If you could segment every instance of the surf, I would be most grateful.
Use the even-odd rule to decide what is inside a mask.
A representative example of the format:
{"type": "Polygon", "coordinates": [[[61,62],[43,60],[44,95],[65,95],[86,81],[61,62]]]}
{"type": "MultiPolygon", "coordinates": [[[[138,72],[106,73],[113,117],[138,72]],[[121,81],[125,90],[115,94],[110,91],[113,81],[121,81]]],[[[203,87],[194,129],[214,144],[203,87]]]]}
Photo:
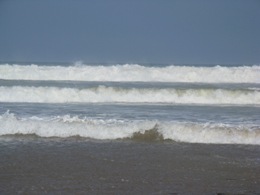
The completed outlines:
{"type": "Polygon", "coordinates": [[[72,88],[44,87],[32,87],[24,86],[0,87],[0,102],[16,102],[49,103],[126,103],[158,103],[181,104],[194,104],[219,105],[223,104],[234,105],[260,105],[260,91],[252,89],[241,90],[217,89],[189,89],[161,88],[133,88],[111,87],[100,85],[100,86],[82,89],[72,88]]]}
{"type": "Polygon", "coordinates": [[[216,144],[249,144],[260,145],[260,130],[258,127],[244,124],[234,125],[219,123],[207,123],[185,122],[168,121],[148,120],[139,120],[133,121],[129,120],[109,119],[101,119],[81,118],[77,116],[64,115],[62,116],[55,116],[47,118],[35,117],[19,117],[8,111],[0,116],[0,137],[10,136],[29,135],[27,136],[35,135],[41,137],[50,138],[55,137],[62,138],[66,138],[78,136],[84,138],[103,140],[130,139],[140,141],[160,141],[169,140],[177,142],[216,144]]]}
{"type": "Polygon", "coordinates": [[[238,67],[230,66],[219,66],[219,65],[211,67],[201,66],[180,66],[174,65],[155,67],[157,66],[145,66],[136,64],[114,65],[98,65],[94,66],[81,64],[77,64],[69,66],[61,66],[55,65],[51,66],[37,65],[1,64],[0,67],[0,79],[11,80],[48,80],[71,81],[106,81],[129,82],[175,82],[198,83],[260,83],[260,66],[236,66],[238,67]]]}

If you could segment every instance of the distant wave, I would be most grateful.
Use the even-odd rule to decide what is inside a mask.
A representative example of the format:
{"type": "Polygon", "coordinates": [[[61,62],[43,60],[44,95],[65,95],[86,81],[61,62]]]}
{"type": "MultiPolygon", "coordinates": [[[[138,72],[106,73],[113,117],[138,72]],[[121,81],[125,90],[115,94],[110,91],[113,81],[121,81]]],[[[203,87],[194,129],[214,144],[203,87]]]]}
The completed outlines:
{"type": "Polygon", "coordinates": [[[247,90],[217,89],[193,89],[155,88],[128,88],[112,87],[100,86],[92,88],[79,89],[75,88],[42,87],[32,87],[15,86],[11,87],[0,87],[0,102],[27,102],[50,103],[65,103],[69,102],[84,103],[107,102],[146,103],[162,103],[185,104],[220,104],[243,105],[243,104],[260,105],[260,91],[248,89],[247,90]]]}
{"type": "Polygon", "coordinates": [[[132,121],[114,120],[112,119],[108,120],[81,118],[67,115],[54,117],[47,119],[35,117],[25,118],[19,118],[13,114],[6,112],[0,116],[0,136],[13,135],[29,135],[33,134],[42,137],[58,137],[63,138],[77,136],[101,140],[108,139],[123,139],[127,138],[137,140],[143,139],[144,140],[151,139],[154,135],[156,139],[165,140],[167,139],[179,142],[198,143],[211,143],[234,144],[253,144],[260,145],[260,131],[259,127],[244,125],[240,125],[234,126],[217,123],[215,124],[210,124],[206,123],[202,124],[198,123],[172,122],[144,121],[132,121]]]}
{"type": "Polygon", "coordinates": [[[13,80],[63,80],[86,81],[122,81],[161,82],[189,82],[212,83],[260,83],[260,66],[252,66],[230,67],[218,66],[210,67],[188,66],[180,66],[152,67],[131,64],[121,65],[101,66],[103,65],[95,66],[82,65],[68,66],[50,66],[28,65],[18,65],[2,64],[0,67],[0,79],[13,80]]]}

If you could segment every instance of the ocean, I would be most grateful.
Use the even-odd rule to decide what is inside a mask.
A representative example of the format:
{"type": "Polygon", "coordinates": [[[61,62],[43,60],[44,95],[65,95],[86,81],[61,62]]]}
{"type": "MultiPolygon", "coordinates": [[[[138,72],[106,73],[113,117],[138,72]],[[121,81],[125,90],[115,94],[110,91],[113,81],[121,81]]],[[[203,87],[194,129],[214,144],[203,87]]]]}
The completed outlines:
{"type": "Polygon", "coordinates": [[[254,65],[140,65],[136,64],[90,65],[78,62],[74,64],[15,64],[1,63],[0,68],[0,142],[1,148],[0,187],[3,193],[98,193],[125,194],[134,192],[140,194],[206,194],[227,193],[255,194],[260,193],[259,183],[260,159],[260,65],[254,65]],[[242,176],[236,173],[241,172],[242,176]]]}

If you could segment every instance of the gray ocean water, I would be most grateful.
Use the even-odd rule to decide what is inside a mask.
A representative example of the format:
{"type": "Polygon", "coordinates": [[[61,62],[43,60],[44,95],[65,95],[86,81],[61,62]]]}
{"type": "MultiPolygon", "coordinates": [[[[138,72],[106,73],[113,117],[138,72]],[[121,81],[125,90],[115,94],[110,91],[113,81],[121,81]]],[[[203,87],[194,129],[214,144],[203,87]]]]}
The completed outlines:
{"type": "Polygon", "coordinates": [[[117,65],[87,65],[80,63],[69,65],[37,65],[1,64],[0,69],[0,125],[1,130],[0,135],[34,134],[40,137],[66,137],[77,136],[101,140],[108,139],[118,139],[131,138],[134,133],[143,133],[147,130],[155,129],[165,139],[179,142],[194,143],[204,143],[247,144],[260,145],[259,129],[260,125],[260,67],[255,65],[249,66],[177,66],[172,65],[164,66],[160,65],[146,66],[133,64],[117,65]]]}
{"type": "MultiPolygon", "coordinates": [[[[80,168],[72,169],[78,178],[66,178],[62,181],[62,170],[57,176],[63,186],[67,181],[71,187],[67,190],[55,191],[55,187],[47,188],[51,182],[52,174],[46,174],[36,170],[40,160],[53,174],[58,165],[53,162],[67,150],[73,150],[60,163],[60,167],[65,167],[69,164],[74,165],[69,156],[80,161],[79,165],[85,169],[84,163],[91,159],[88,169],[94,179],[108,186],[97,192],[122,193],[113,182],[117,181],[118,177],[112,177],[108,180],[99,173],[99,177],[93,176],[95,172],[90,167],[98,169],[94,163],[100,163],[98,167],[102,167],[112,175],[108,170],[112,168],[104,165],[108,162],[98,160],[107,158],[100,150],[101,147],[117,159],[117,164],[124,160],[118,156],[124,156],[129,163],[124,166],[117,165],[118,170],[114,167],[116,174],[127,176],[127,173],[133,179],[139,176],[122,170],[128,166],[132,167],[134,163],[143,163],[146,168],[143,174],[151,174],[147,182],[153,184],[158,182],[152,172],[157,169],[145,159],[139,160],[134,154],[140,155],[146,150],[147,159],[158,161],[158,166],[165,166],[162,170],[162,181],[166,182],[161,188],[154,188],[154,193],[165,192],[170,193],[169,186],[175,187],[180,193],[219,192],[213,181],[221,179],[227,179],[234,176],[233,188],[227,185],[222,191],[238,188],[241,193],[247,192],[253,194],[258,192],[259,172],[260,118],[260,66],[254,65],[220,66],[178,65],[139,65],[135,64],[115,65],[89,65],[78,63],[69,65],[49,64],[0,64],[0,127],[1,159],[3,164],[1,182],[12,181],[13,189],[3,186],[4,192],[19,192],[24,193],[34,191],[29,186],[35,186],[34,181],[27,178],[33,177],[38,178],[40,173],[46,180],[41,184],[47,192],[61,193],[77,192],[77,184],[80,192],[84,192],[83,187],[76,182],[86,180],[84,171],[79,175],[80,168]],[[181,186],[178,179],[171,177],[172,186],[165,181],[165,174],[171,175],[171,170],[181,178],[189,168],[191,174],[198,174],[202,181],[207,181],[210,177],[215,178],[205,190],[195,187],[185,191],[186,187],[181,186]],[[179,163],[183,163],[186,171],[180,174],[175,173],[182,167],[172,167],[167,163],[175,159],[171,154],[183,152],[187,148],[186,154],[179,155],[179,163]],[[244,183],[238,175],[231,175],[242,167],[245,178],[249,181],[244,183]],[[28,184],[22,184],[15,180],[15,173],[19,177],[23,176],[28,179],[28,184]],[[212,175],[210,171],[215,169],[221,172],[226,170],[227,175],[212,175]],[[211,158],[204,159],[203,153],[209,156],[211,152],[215,153],[212,158],[219,164],[215,165],[211,158]],[[227,163],[237,163],[231,174],[228,170],[227,163]],[[30,161],[32,170],[26,164],[28,159],[35,159],[37,155],[37,161],[30,161]],[[85,151],[92,147],[92,151],[88,153],[90,159],[86,157],[85,151]],[[191,163],[196,161],[197,164],[193,170],[191,163]],[[199,151],[197,156],[193,155],[194,150],[199,151]],[[153,158],[149,156],[156,151],[153,158]],[[201,171],[195,170],[197,165],[201,171]],[[98,154],[97,161],[93,160],[98,154]],[[130,153],[126,157],[124,152],[130,153]],[[218,166],[222,162],[224,166],[218,166]],[[30,170],[34,175],[30,176],[30,170]],[[126,149],[120,151],[121,147],[126,149]]],[[[99,188],[93,184],[92,188],[84,189],[88,192],[99,188]]],[[[147,185],[147,191],[143,188],[134,192],[150,192],[147,185]]],[[[137,184],[131,183],[128,192],[134,185],[141,187],[141,183],[137,184]]],[[[36,185],[35,192],[45,192],[36,185]]],[[[63,172],[67,177],[66,167],[63,172]]],[[[187,178],[185,186],[189,183],[187,178]]]]}

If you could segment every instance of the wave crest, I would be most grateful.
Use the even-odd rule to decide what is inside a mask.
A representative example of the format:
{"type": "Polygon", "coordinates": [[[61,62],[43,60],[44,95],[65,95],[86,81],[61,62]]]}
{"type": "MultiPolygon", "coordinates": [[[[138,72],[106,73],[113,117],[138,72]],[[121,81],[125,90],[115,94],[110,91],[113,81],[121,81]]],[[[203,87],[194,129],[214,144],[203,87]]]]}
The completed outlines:
{"type": "Polygon", "coordinates": [[[154,141],[171,140],[179,142],[198,143],[206,143],[237,144],[251,144],[260,145],[260,128],[255,126],[240,125],[236,126],[221,124],[217,124],[182,122],[142,121],[105,120],[97,119],[92,119],[66,116],[56,117],[47,119],[31,117],[32,118],[20,118],[7,112],[0,116],[0,136],[9,135],[36,135],[42,137],[58,137],[62,138],[79,136],[82,137],[102,140],[107,139],[113,140],[114,139],[127,139],[125,138],[141,141],[154,141]]]}
{"type": "Polygon", "coordinates": [[[109,102],[115,103],[119,102],[132,103],[162,103],[185,104],[226,104],[241,105],[245,104],[250,105],[260,105],[260,91],[256,90],[245,90],[211,89],[183,89],[165,88],[161,89],[151,88],[131,88],[129,89],[125,88],[109,87],[101,86],[94,88],[81,89],[69,88],[45,87],[25,87],[16,86],[12,87],[0,87],[0,102],[27,102],[50,103],[68,103],[66,102],[83,103],[109,102]]]}
{"type": "Polygon", "coordinates": [[[180,66],[150,67],[132,64],[104,66],[101,65],[97,66],[81,65],[71,66],[49,66],[27,65],[18,65],[2,64],[0,67],[0,79],[13,80],[63,80],[86,81],[126,81],[130,82],[134,81],[149,82],[189,82],[212,83],[260,83],[260,66],[252,66],[230,67],[218,66],[210,67],[180,66]]]}

